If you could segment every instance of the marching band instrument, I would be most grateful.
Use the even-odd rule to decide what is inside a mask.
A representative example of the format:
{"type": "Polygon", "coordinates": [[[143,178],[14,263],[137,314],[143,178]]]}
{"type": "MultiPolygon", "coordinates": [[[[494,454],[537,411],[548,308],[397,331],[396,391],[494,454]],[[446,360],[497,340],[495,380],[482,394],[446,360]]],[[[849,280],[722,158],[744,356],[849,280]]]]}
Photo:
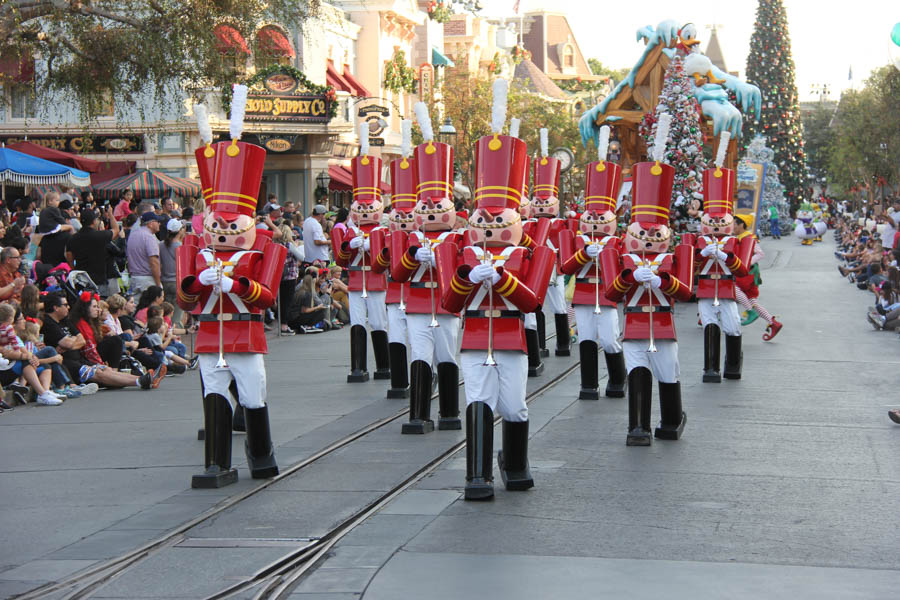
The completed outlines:
{"type": "MultiPolygon", "coordinates": [[[[362,282],[362,289],[360,297],[365,300],[368,296],[366,286],[366,272],[365,257],[365,253],[364,242],[359,248],[361,260],[362,282]]],[[[368,237],[368,234],[362,233],[363,241],[368,237]]]]}
{"type": "Polygon", "coordinates": [[[220,259],[216,259],[215,262],[218,278],[218,282],[217,287],[219,295],[219,311],[218,315],[219,331],[219,356],[215,367],[223,369],[228,367],[224,354],[224,291],[222,287],[222,280],[224,269],[224,262],[220,259]]]}
{"type": "MultiPolygon", "coordinates": [[[[714,280],[714,297],[713,306],[720,306],[719,297],[719,281],[720,275],[718,273],[713,274],[714,280]]],[[[714,261],[717,267],[720,265],[717,254],[714,258],[714,261]]],[[[718,242],[713,242],[716,246],[716,252],[718,252],[718,242]]]]}
{"type": "MultiPolygon", "coordinates": [[[[653,320],[654,313],[653,296],[653,289],[649,282],[644,282],[644,287],[647,291],[648,295],[649,309],[649,344],[646,352],[654,353],[658,351],[654,341],[653,320]]],[[[647,266],[645,255],[645,252],[642,252],[642,266],[647,266]]]]}
{"type": "MultiPolygon", "coordinates": [[[[435,287],[434,272],[433,264],[429,263],[428,271],[429,273],[429,285],[431,309],[431,321],[429,325],[430,328],[435,328],[440,326],[436,319],[436,308],[434,291],[435,287]]],[[[426,236],[423,241],[424,247],[430,251],[432,246],[426,236]]]]}
{"type": "MultiPolygon", "coordinates": [[[[491,281],[487,281],[488,291],[488,342],[487,355],[484,364],[486,366],[498,366],[493,356],[493,286],[491,281]]],[[[486,234],[482,244],[483,254],[482,260],[489,264],[493,265],[492,257],[487,250],[486,239],[486,234]]]]}
{"type": "MultiPolygon", "coordinates": [[[[601,314],[602,310],[599,302],[600,280],[600,274],[599,253],[598,256],[594,257],[594,261],[596,270],[595,277],[595,301],[594,314],[601,314]]],[[[594,233],[592,229],[591,236],[591,245],[594,245],[594,233]]]]}

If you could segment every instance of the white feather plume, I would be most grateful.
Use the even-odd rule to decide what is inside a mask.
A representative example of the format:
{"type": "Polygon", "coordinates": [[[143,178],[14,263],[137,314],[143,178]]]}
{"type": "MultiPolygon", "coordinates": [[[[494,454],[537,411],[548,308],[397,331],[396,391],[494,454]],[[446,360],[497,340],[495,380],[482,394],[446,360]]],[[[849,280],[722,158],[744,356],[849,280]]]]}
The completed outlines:
{"type": "Polygon", "coordinates": [[[359,129],[360,155],[368,155],[369,151],[369,134],[370,130],[368,122],[364,122],[360,123],[359,129]]]}
{"type": "Polygon", "coordinates": [[[208,113],[206,106],[202,104],[194,104],[194,112],[201,140],[204,144],[209,144],[212,142],[213,136],[209,122],[208,113]]]}
{"type": "Polygon", "coordinates": [[[404,157],[409,157],[411,150],[411,142],[412,120],[408,119],[401,120],[401,155],[404,157]]]}
{"type": "Polygon", "coordinates": [[[662,113],[659,118],[657,128],[653,149],[653,158],[655,161],[662,162],[665,154],[666,144],[672,119],[671,115],[667,113],[662,113]]]}
{"type": "Polygon", "coordinates": [[[427,105],[423,102],[419,101],[414,106],[414,110],[416,117],[416,119],[421,131],[425,142],[433,141],[434,137],[433,128],[427,105]]]}
{"type": "Polygon", "coordinates": [[[514,117],[510,119],[509,135],[512,137],[519,138],[519,132],[521,123],[520,119],[514,117]]]}
{"type": "Polygon", "coordinates": [[[724,164],[725,158],[729,143],[731,134],[730,131],[723,130],[720,135],[720,139],[715,160],[715,165],[720,169],[724,164]]]}
{"type": "Polygon", "coordinates": [[[540,144],[540,148],[541,156],[544,157],[548,156],[549,152],[549,140],[548,136],[549,132],[547,128],[540,128],[539,132],[540,144]]]}
{"type": "Polygon", "coordinates": [[[506,79],[499,78],[493,82],[493,100],[491,118],[491,125],[492,133],[498,134],[501,133],[506,120],[508,92],[508,83],[506,79]]]}
{"type": "Polygon", "coordinates": [[[607,160],[610,132],[610,126],[604,125],[600,128],[598,142],[598,160],[603,161],[607,160]]]}
{"type": "Polygon", "coordinates": [[[240,84],[233,84],[233,93],[231,105],[230,130],[230,134],[232,139],[236,140],[240,139],[243,130],[248,91],[248,86],[240,84]]]}

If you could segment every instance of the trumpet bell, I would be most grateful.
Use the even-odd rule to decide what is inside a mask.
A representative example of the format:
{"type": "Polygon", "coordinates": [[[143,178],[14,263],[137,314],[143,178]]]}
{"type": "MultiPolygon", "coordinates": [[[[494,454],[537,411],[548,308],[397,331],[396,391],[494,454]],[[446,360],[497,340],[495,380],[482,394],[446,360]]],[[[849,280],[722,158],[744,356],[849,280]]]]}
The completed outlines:
{"type": "Polygon", "coordinates": [[[215,366],[215,368],[222,369],[228,368],[228,365],[224,358],[224,356],[220,356],[215,366]]]}
{"type": "Polygon", "coordinates": [[[434,317],[429,325],[430,328],[435,328],[440,327],[440,325],[434,317]]]}
{"type": "Polygon", "coordinates": [[[483,365],[486,366],[496,367],[497,365],[496,361],[495,361],[491,352],[490,351],[487,355],[483,365]]]}

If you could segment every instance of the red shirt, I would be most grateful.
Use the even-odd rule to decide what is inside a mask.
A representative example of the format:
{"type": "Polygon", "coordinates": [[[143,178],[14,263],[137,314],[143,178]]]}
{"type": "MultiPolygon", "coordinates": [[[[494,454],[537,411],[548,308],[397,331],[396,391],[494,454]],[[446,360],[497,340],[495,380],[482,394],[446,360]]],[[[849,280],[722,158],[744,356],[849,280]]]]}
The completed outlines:
{"type": "Polygon", "coordinates": [[[98,352],[93,329],[88,322],[82,319],[77,324],[77,328],[84,338],[86,343],[82,351],[84,358],[89,362],[93,364],[103,364],[103,361],[98,352]]]}

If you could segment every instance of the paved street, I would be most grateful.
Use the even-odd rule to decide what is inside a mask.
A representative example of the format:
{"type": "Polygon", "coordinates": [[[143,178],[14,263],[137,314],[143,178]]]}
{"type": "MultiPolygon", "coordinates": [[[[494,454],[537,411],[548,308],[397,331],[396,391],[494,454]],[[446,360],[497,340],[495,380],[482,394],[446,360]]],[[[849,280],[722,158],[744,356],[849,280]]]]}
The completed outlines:
{"type": "MultiPolygon", "coordinates": [[[[766,241],[761,302],[786,325],[772,343],[762,342],[762,320],[744,329],[744,380],[701,384],[702,339],[694,304],[678,307],[683,395],[689,420],[682,440],[640,448],[625,447],[625,400],[577,401],[578,371],[532,400],[530,457],[537,487],[526,493],[507,493],[497,477],[497,497],[490,503],[463,503],[464,453],[457,453],[346,535],[292,590],[296,600],[495,597],[500,598],[602,598],[624,593],[637,598],[896,598],[900,571],[895,515],[900,507],[900,429],[887,420],[886,409],[895,406],[900,345],[896,335],[873,331],[864,319],[869,297],[837,275],[830,232],[823,243],[802,248],[796,240],[766,241]]],[[[242,435],[235,435],[234,456],[242,479],[224,490],[190,490],[190,476],[200,470],[202,444],[195,439],[201,420],[197,375],[167,378],[158,392],[105,392],[50,408],[30,405],[0,416],[3,513],[0,522],[6,552],[0,558],[0,596],[10,598],[137,548],[255,486],[243,465],[242,435]]],[[[399,435],[399,420],[367,435],[192,528],[92,593],[97,598],[202,598],[223,589],[328,532],[463,439],[461,432],[438,432],[422,437],[399,435]]],[[[385,382],[344,384],[349,361],[346,331],[273,340],[267,362],[273,433],[282,470],[376,420],[395,414],[406,401],[384,400],[385,382]]],[[[577,360],[550,357],[543,377],[529,381],[529,391],[538,390],[577,360]]]]}

